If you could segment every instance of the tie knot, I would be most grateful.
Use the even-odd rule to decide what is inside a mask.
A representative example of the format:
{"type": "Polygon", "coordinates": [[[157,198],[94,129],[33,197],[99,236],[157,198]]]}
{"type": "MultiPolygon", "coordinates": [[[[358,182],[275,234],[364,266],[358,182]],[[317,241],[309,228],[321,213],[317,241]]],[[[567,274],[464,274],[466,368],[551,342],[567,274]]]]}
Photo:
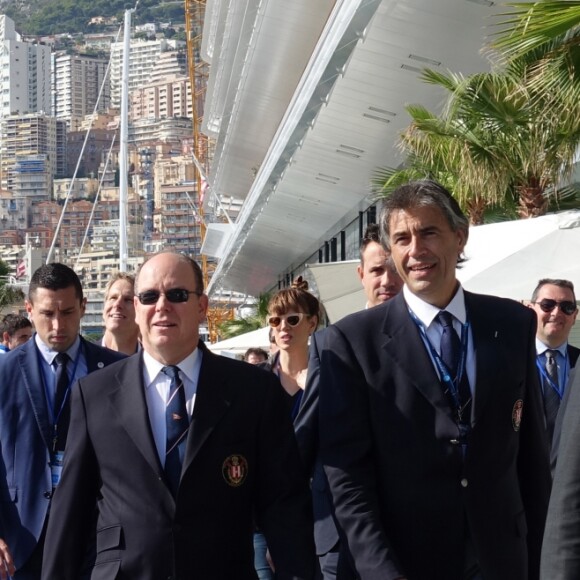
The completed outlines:
{"type": "Polygon", "coordinates": [[[179,367],[172,365],[170,366],[166,366],[162,368],[162,372],[167,375],[167,376],[173,380],[179,377],[179,367]]]}
{"type": "Polygon", "coordinates": [[[438,313],[439,324],[440,323],[442,327],[453,327],[453,322],[454,316],[450,313],[447,311],[443,310],[438,313]]]}
{"type": "Polygon", "coordinates": [[[546,360],[552,363],[556,361],[557,359],[557,353],[558,351],[550,349],[546,351],[546,360]]]}
{"type": "Polygon", "coordinates": [[[61,353],[58,353],[54,359],[57,365],[60,366],[66,366],[70,359],[69,355],[65,352],[61,353]]]}

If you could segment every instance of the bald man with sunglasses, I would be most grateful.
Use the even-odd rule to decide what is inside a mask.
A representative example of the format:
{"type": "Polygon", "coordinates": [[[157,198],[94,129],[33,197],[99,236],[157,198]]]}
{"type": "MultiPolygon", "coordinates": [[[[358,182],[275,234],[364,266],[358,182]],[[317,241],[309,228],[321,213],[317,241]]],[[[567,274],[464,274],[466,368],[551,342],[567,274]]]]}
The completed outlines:
{"type": "Polygon", "coordinates": [[[569,334],[575,323],[578,312],[573,284],[570,280],[545,278],[539,281],[533,292],[529,306],[536,312],[538,323],[536,337],[537,365],[543,396],[546,426],[552,447],[551,460],[553,469],[557,458],[560,439],[561,425],[569,393],[568,387],[572,382],[580,350],[568,343],[569,334]]]}
{"type": "Polygon", "coordinates": [[[225,580],[254,580],[253,525],[255,520],[266,536],[279,579],[287,580],[312,579],[314,572],[314,551],[309,491],[283,395],[275,376],[248,364],[212,354],[199,339],[199,325],[205,320],[208,302],[199,265],[184,255],[167,252],[151,257],[142,267],[136,279],[135,310],[144,349],[91,380],[78,381],[72,401],[71,425],[61,481],[52,508],[43,565],[43,580],[76,580],[80,577],[138,580],[180,579],[225,580]],[[87,565],[82,561],[87,541],[96,534],[96,559],[87,565]],[[99,515],[96,528],[89,525],[96,504],[99,515]]]}

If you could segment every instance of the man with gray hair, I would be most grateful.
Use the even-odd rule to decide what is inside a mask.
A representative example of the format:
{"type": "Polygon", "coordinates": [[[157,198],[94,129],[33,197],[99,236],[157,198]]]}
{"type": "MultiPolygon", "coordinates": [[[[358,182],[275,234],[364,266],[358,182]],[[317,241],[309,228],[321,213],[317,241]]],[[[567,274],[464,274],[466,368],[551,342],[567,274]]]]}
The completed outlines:
{"type": "Polygon", "coordinates": [[[321,358],[320,395],[320,453],[333,498],[336,516],[343,531],[358,575],[363,580],[462,580],[466,579],[533,580],[538,578],[540,548],[550,488],[548,449],[535,361],[535,316],[515,301],[464,292],[455,274],[468,238],[468,221],[449,192],[434,181],[416,181],[399,187],[384,201],[380,218],[381,236],[405,284],[400,294],[384,304],[347,317],[330,327],[321,358]]]}

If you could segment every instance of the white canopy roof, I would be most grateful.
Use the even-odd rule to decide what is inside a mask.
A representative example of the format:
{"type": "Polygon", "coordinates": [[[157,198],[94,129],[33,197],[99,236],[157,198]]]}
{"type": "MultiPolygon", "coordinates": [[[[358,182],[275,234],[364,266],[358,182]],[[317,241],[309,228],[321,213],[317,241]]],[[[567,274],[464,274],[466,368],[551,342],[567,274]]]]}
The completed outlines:
{"type": "Polygon", "coordinates": [[[216,354],[229,355],[243,354],[248,348],[255,347],[264,348],[268,353],[269,347],[269,327],[266,327],[253,331],[211,344],[207,344],[207,347],[216,354]]]}

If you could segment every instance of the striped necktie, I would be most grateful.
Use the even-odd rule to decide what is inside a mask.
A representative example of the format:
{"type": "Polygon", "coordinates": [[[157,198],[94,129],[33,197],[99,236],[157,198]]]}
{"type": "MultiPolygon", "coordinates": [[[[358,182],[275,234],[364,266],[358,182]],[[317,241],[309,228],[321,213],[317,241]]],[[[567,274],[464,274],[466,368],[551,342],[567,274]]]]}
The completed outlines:
{"type": "Polygon", "coordinates": [[[189,424],[189,418],[187,413],[185,397],[184,386],[179,374],[179,368],[175,366],[166,366],[161,371],[171,379],[169,395],[166,407],[166,446],[165,469],[171,491],[175,497],[179,486],[189,424]]]}

